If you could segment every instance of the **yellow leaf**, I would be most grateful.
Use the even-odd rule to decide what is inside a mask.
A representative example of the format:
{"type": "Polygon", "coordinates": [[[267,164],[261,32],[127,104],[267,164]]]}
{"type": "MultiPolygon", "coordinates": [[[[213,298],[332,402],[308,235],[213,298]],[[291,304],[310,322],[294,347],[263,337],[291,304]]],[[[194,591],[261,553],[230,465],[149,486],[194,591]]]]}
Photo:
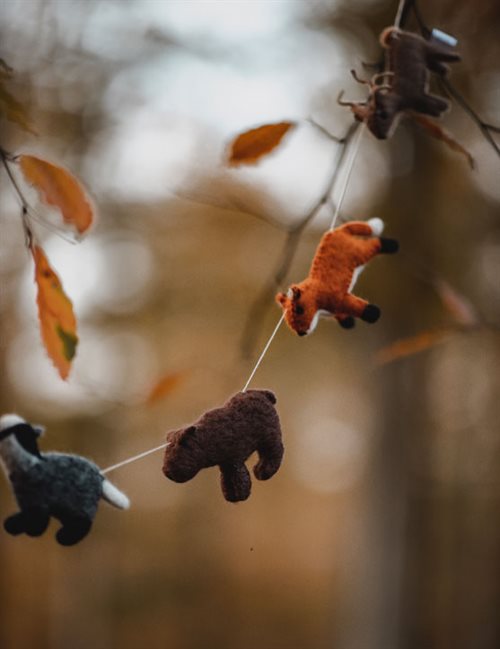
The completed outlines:
{"type": "Polygon", "coordinates": [[[233,141],[230,146],[228,162],[228,166],[237,166],[241,164],[254,164],[280,144],[283,137],[296,124],[292,122],[282,122],[280,123],[265,125],[247,131],[237,136],[233,141]]]}
{"type": "Polygon", "coordinates": [[[375,355],[375,362],[380,365],[384,365],[396,360],[416,354],[430,348],[443,341],[450,332],[445,329],[437,329],[422,332],[414,336],[399,340],[379,350],[375,355]]]}
{"type": "MultiPolygon", "coordinates": [[[[2,83],[0,83],[0,113],[8,120],[16,124],[24,130],[33,134],[36,135],[37,133],[28,116],[27,112],[22,104],[6,90],[2,83]]],[[[5,78],[4,74],[0,75],[5,78]]]]}
{"type": "Polygon", "coordinates": [[[94,219],[94,211],[90,201],[77,179],[66,170],[42,159],[29,155],[22,155],[17,158],[26,181],[32,184],[37,190],[45,203],[59,208],[63,216],[64,222],[74,226],[79,233],[83,234],[90,226],[94,219]]]}
{"type": "Polygon", "coordinates": [[[38,312],[43,343],[49,356],[59,372],[61,378],[66,379],[70,371],[72,359],[75,355],[78,342],[76,330],[76,322],[71,301],[64,292],[60,279],[51,267],[41,247],[36,246],[31,249],[35,265],[35,280],[38,289],[37,296],[38,312]]]}
{"type": "Polygon", "coordinates": [[[185,380],[188,371],[179,371],[164,375],[152,387],[144,401],[145,405],[151,405],[169,395],[185,380]]]}

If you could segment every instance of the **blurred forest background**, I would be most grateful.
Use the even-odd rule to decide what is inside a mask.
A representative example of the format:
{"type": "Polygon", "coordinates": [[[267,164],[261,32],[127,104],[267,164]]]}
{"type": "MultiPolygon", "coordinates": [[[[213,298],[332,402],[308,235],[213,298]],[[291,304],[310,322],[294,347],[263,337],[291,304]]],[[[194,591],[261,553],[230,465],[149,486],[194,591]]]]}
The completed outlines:
{"type": "MultiPolygon", "coordinates": [[[[400,254],[375,260],[360,280],[356,291],[382,307],[381,321],[349,331],[323,320],[314,335],[299,339],[283,326],[251,385],[276,391],[286,450],[282,469],[270,482],[254,484],[250,500],[234,506],[222,500],[215,468],[180,486],[161,474],[161,452],[116,471],[109,477],[131,497],[132,509],[125,514],[102,504],[91,535],[74,549],[60,548],[53,539],[54,527],[40,540],[0,534],[0,646],[6,649],[400,649],[493,649],[500,646],[500,205],[500,160],[462,109],[455,105],[443,123],[477,157],[478,169],[471,173],[464,159],[405,121],[390,141],[381,143],[365,133],[342,211],[343,218],[384,218],[387,235],[400,240],[400,254]],[[456,327],[436,346],[381,366],[376,352],[399,339],[447,326],[456,327]],[[485,324],[462,331],[436,290],[444,281],[468,299],[485,324]]],[[[289,226],[301,219],[319,197],[338,154],[337,145],[304,121],[274,154],[254,168],[224,168],[226,146],[238,132],[266,122],[312,118],[331,132],[342,136],[353,117],[335,102],[341,88],[349,99],[363,99],[365,89],[352,80],[348,69],[379,58],[378,33],[395,19],[395,0],[125,0],[1,0],[0,5],[0,55],[16,72],[8,88],[29,110],[40,136],[34,138],[2,120],[0,145],[10,152],[31,152],[69,168],[86,184],[98,208],[99,221],[81,244],[73,245],[45,227],[36,230],[76,309],[81,341],[69,382],[61,382],[41,345],[36,312],[32,262],[25,250],[18,203],[4,172],[0,180],[1,283],[0,412],[17,412],[48,427],[41,447],[85,454],[104,467],[162,443],[166,431],[191,422],[241,389],[280,314],[271,294],[263,320],[255,320],[256,345],[248,357],[242,355],[241,340],[249,310],[276,265],[289,226]],[[183,377],[165,398],[148,403],[146,396],[162,376],[183,377]]],[[[489,123],[500,123],[500,4],[495,0],[419,2],[425,21],[457,37],[464,61],[453,66],[451,81],[489,123]]],[[[302,280],[332,211],[326,206],[306,230],[289,273],[290,281],[302,280]]],[[[1,519],[16,510],[6,480],[0,480],[1,519]]]]}

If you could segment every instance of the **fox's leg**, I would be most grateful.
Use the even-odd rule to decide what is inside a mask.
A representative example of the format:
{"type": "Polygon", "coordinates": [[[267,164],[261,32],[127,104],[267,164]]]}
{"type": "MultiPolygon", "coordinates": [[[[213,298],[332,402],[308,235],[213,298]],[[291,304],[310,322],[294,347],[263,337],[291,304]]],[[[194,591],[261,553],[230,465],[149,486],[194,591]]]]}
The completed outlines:
{"type": "Polygon", "coordinates": [[[368,303],[367,301],[351,294],[347,294],[344,299],[342,305],[342,311],[351,314],[352,316],[360,318],[369,323],[374,323],[380,318],[380,309],[376,305],[368,303]]]}
{"type": "Polygon", "coordinates": [[[355,320],[352,316],[344,314],[341,315],[337,314],[335,316],[340,326],[345,329],[350,329],[354,327],[355,325],[355,320]]]}

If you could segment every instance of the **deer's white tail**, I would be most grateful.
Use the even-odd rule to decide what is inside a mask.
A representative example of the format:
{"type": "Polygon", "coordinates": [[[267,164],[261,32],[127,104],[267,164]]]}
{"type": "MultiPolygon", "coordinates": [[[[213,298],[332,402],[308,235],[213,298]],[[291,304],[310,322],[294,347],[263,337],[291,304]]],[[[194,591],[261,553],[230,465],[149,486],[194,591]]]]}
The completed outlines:
{"type": "Polygon", "coordinates": [[[112,505],[120,509],[125,510],[130,507],[130,502],[127,496],[123,493],[108,480],[104,479],[102,486],[102,498],[112,505]]]}

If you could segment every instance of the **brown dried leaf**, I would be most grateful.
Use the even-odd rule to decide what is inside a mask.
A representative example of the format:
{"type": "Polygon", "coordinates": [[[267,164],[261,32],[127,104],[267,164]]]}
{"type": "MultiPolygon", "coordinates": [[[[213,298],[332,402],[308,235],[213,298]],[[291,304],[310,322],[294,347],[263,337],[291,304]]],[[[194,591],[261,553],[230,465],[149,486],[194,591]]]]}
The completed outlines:
{"type": "MultiPolygon", "coordinates": [[[[0,83],[0,114],[4,116],[9,121],[16,124],[24,130],[32,134],[37,135],[37,133],[32,123],[24,106],[13,96],[7,91],[2,83],[0,83]]],[[[4,78],[7,76],[7,72],[3,71],[0,78],[4,78]]]]}
{"type": "Polygon", "coordinates": [[[480,319],[478,314],[469,300],[452,288],[448,282],[442,279],[437,279],[434,283],[437,292],[444,306],[457,323],[466,326],[474,326],[480,324],[480,319]]]}
{"type": "Polygon", "coordinates": [[[436,329],[422,332],[414,336],[399,340],[383,348],[376,353],[374,359],[377,365],[384,365],[396,360],[424,351],[443,341],[450,332],[446,329],[436,329]]]}
{"type": "Polygon", "coordinates": [[[294,122],[286,122],[264,125],[245,132],[237,136],[231,143],[228,159],[228,166],[237,166],[243,164],[255,164],[264,156],[269,153],[279,145],[282,139],[289,130],[296,125],[294,122]]]}
{"type": "Polygon", "coordinates": [[[66,379],[69,373],[72,361],[75,355],[78,342],[76,330],[76,322],[71,301],[64,292],[60,279],[51,267],[41,247],[36,246],[31,249],[35,265],[35,280],[38,289],[37,298],[38,310],[42,339],[47,352],[58,371],[62,379],[66,379]]]}
{"type": "Polygon", "coordinates": [[[167,374],[161,377],[154,385],[149,392],[144,401],[145,405],[149,406],[168,396],[179,387],[179,386],[185,379],[189,371],[184,370],[167,374]]]}
{"type": "Polygon", "coordinates": [[[428,134],[442,141],[451,149],[463,155],[467,158],[470,168],[475,169],[475,162],[473,157],[453,136],[430,117],[416,113],[412,113],[412,117],[428,132],[428,134]]]}
{"type": "Polygon", "coordinates": [[[77,179],[65,169],[34,156],[28,155],[22,155],[17,158],[26,181],[33,185],[39,193],[42,200],[47,204],[57,207],[61,212],[65,223],[74,226],[79,234],[83,234],[90,226],[94,219],[94,211],[90,201],[77,179]]]}

